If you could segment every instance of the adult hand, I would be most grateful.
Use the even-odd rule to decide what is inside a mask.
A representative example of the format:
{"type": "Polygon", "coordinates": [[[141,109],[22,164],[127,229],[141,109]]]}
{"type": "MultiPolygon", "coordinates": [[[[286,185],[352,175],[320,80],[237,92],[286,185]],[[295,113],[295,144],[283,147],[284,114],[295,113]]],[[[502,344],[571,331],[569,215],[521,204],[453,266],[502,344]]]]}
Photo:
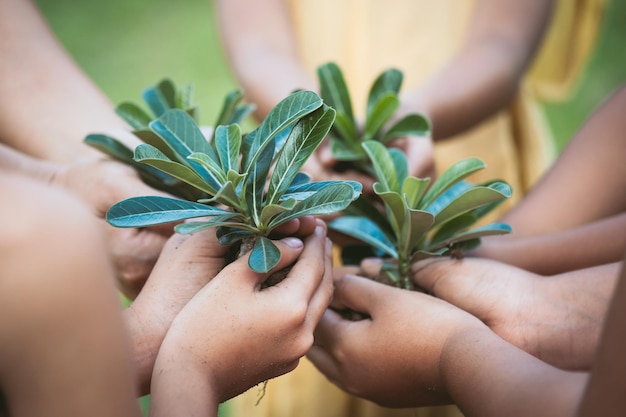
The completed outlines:
{"type": "Polygon", "coordinates": [[[110,159],[94,157],[61,167],[54,177],[53,182],[79,195],[91,208],[93,212],[102,222],[107,238],[107,247],[114,264],[120,289],[129,299],[134,299],[148,277],[167,239],[174,232],[171,224],[137,229],[121,229],[108,225],[104,220],[106,212],[113,204],[130,197],[145,195],[159,195],[164,194],[145,185],[131,167],[110,159]]]}
{"type": "Polygon", "coordinates": [[[608,265],[549,277],[540,276],[512,266],[489,260],[465,258],[461,261],[446,259],[435,259],[416,263],[413,268],[415,282],[430,293],[459,307],[476,316],[502,338],[542,360],[560,368],[578,370],[589,368],[600,336],[602,325],[615,283],[617,264],[608,265]]]}
{"type": "Polygon", "coordinates": [[[388,407],[405,407],[444,404],[450,401],[444,389],[439,367],[439,361],[447,339],[458,332],[479,328],[487,329],[479,320],[465,312],[443,301],[421,293],[398,289],[362,277],[346,275],[337,283],[332,304],[333,310],[327,310],[315,333],[315,343],[307,356],[321,372],[342,389],[350,393],[388,407]],[[368,318],[357,321],[344,319],[341,311],[347,309],[364,314],[368,318]]]}
{"type": "Polygon", "coordinates": [[[331,247],[326,238],[325,227],[320,223],[312,234],[304,242],[294,237],[275,241],[281,252],[281,259],[275,270],[284,268],[296,261],[286,278],[274,286],[263,288],[261,284],[270,275],[252,272],[247,264],[247,255],[230,264],[209,283],[200,290],[175,319],[161,347],[155,368],[152,384],[152,396],[156,412],[165,415],[167,407],[177,408],[169,399],[184,402],[184,398],[193,395],[189,390],[199,386],[202,392],[199,396],[206,395],[208,390],[213,392],[213,402],[220,402],[239,394],[256,384],[292,370],[313,343],[313,331],[329,302],[332,295],[331,247]],[[179,385],[174,381],[186,381],[179,385]]]}

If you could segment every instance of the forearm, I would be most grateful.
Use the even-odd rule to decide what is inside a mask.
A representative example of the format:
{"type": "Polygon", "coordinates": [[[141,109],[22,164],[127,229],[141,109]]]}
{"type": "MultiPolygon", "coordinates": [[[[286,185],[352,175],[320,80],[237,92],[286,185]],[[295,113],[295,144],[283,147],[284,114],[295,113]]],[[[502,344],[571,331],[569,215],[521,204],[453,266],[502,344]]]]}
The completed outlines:
{"type": "Polygon", "coordinates": [[[0,143],[0,171],[28,176],[30,178],[45,182],[51,182],[59,169],[58,165],[51,162],[36,159],[26,155],[0,143]]]}
{"type": "Polygon", "coordinates": [[[143,322],[131,306],[124,311],[124,320],[131,336],[133,356],[137,377],[137,386],[139,395],[145,395],[150,393],[151,389],[150,385],[154,367],[160,346],[163,340],[163,336],[159,336],[158,332],[152,331],[152,326],[148,323],[143,322]]]}
{"type": "Polygon", "coordinates": [[[152,382],[151,403],[149,417],[208,417],[217,416],[219,401],[209,376],[204,374],[192,365],[186,366],[176,361],[176,352],[160,353],[152,382]]]}
{"type": "Polygon", "coordinates": [[[418,111],[426,113],[432,121],[434,140],[445,139],[472,127],[506,107],[513,98],[524,73],[532,59],[549,21],[552,9],[552,2],[548,0],[535,0],[526,2],[482,0],[478,2],[464,43],[457,54],[433,78],[417,89],[409,92],[404,96],[400,114],[418,111]]]}
{"type": "Polygon", "coordinates": [[[550,366],[543,362],[509,344],[486,328],[481,331],[462,332],[448,340],[442,354],[440,370],[447,389],[454,401],[466,416],[479,416],[483,417],[496,416],[569,416],[573,415],[587,380],[587,374],[566,372],[550,366]]]}
{"type": "Polygon", "coordinates": [[[516,237],[515,234],[505,237],[486,238],[483,245],[474,252],[478,256],[485,257],[507,263],[543,275],[551,275],[567,271],[592,267],[619,261],[626,250],[626,233],[618,232],[626,230],[626,212],[565,231],[545,235],[516,237]]]}
{"type": "Polygon", "coordinates": [[[215,2],[219,22],[219,28],[224,46],[231,65],[248,101],[253,103],[258,107],[254,115],[261,121],[277,103],[296,89],[318,90],[316,82],[301,66],[296,45],[293,39],[294,35],[288,19],[286,8],[281,0],[270,0],[262,2],[253,2],[237,0],[220,0],[215,2]]]}
{"type": "Polygon", "coordinates": [[[87,156],[99,155],[96,151],[81,142],[87,134],[126,126],[116,115],[112,104],[77,66],[59,43],[36,8],[29,0],[7,0],[0,3],[0,51],[2,55],[0,62],[0,96],[20,98],[0,101],[0,138],[4,143],[29,155],[58,162],[68,162],[87,156]]]}

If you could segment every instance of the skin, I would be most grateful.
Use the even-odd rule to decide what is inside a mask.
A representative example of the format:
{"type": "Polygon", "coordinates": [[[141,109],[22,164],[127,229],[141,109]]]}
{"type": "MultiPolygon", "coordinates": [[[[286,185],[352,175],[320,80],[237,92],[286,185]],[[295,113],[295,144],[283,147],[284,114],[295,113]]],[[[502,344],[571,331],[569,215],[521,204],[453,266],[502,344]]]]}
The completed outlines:
{"type": "MultiPolygon", "coordinates": [[[[565,371],[549,365],[502,339],[477,318],[445,301],[426,294],[397,289],[358,276],[346,275],[337,283],[331,310],[327,311],[316,331],[316,343],[307,356],[328,378],[344,390],[388,407],[421,406],[454,402],[466,416],[545,416],[612,415],[626,405],[621,388],[625,363],[620,358],[625,339],[618,325],[623,325],[626,275],[623,270],[605,323],[599,350],[589,379],[589,373],[565,371]],[[347,320],[335,311],[347,308],[365,314],[368,318],[358,321],[347,320]]],[[[598,271],[599,276],[610,271],[598,271]]]]}
{"type": "MultiPolygon", "coordinates": [[[[411,161],[410,174],[419,177],[433,174],[432,142],[448,138],[474,126],[507,106],[514,96],[523,75],[537,49],[550,19],[554,2],[546,0],[520,2],[513,0],[480,0],[470,24],[466,39],[459,51],[442,70],[417,89],[403,93],[401,107],[395,117],[414,112],[423,113],[430,118],[433,128],[432,138],[400,138],[390,146],[400,147],[411,161]]],[[[257,105],[256,117],[260,120],[284,97],[296,88],[317,90],[317,80],[304,69],[300,61],[286,7],[281,0],[248,1],[244,0],[217,0],[216,6],[223,43],[234,72],[249,101],[257,105]]],[[[352,170],[340,174],[332,170],[335,164],[327,144],[323,144],[303,168],[317,180],[344,178],[356,179],[364,183],[364,192],[371,192],[372,180],[352,170]]]]}
{"type": "Polygon", "coordinates": [[[623,163],[622,153],[615,151],[626,147],[626,139],[622,133],[626,128],[623,109],[626,105],[626,87],[620,87],[600,106],[572,139],[552,168],[521,202],[509,211],[500,221],[511,224],[513,231],[511,235],[485,239],[475,255],[502,261],[540,274],[547,275],[619,261],[626,250],[626,234],[618,232],[626,228],[626,196],[623,191],[626,187],[626,167],[623,163]]]}
{"type": "MultiPolygon", "coordinates": [[[[108,133],[134,147],[138,141],[129,133],[126,124],[115,114],[113,105],[75,63],[60,44],[32,2],[28,0],[7,0],[0,2],[0,52],[3,57],[0,67],[0,96],[5,97],[19,97],[19,101],[3,99],[0,103],[0,142],[24,154],[57,166],[58,176],[54,180],[77,194],[92,207],[92,212],[101,219],[108,207],[123,198],[139,195],[155,194],[154,190],[144,184],[134,172],[122,164],[105,158],[99,152],[82,143],[83,138],[90,133],[108,133]]],[[[168,236],[163,229],[146,228],[139,231],[115,229],[101,221],[108,236],[107,250],[115,260],[116,273],[122,292],[131,299],[135,297],[149,274],[168,236]]],[[[30,170],[35,175],[41,175],[39,168],[21,164],[21,170],[30,170]]]]}
{"type": "Polygon", "coordinates": [[[136,400],[135,379],[129,348],[129,340],[121,315],[118,296],[114,288],[113,271],[106,254],[104,240],[87,209],[74,197],[50,187],[15,176],[1,175],[0,186],[4,199],[0,209],[2,228],[0,259],[0,383],[8,405],[9,415],[18,417],[43,415],[52,416],[141,416],[136,400]],[[45,212],[42,209],[41,201],[45,201],[45,212]]]}
{"type": "Polygon", "coordinates": [[[299,259],[285,280],[273,287],[261,290],[261,283],[267,275],[252,273],[243,258],[228,267],[201,290],[176,318],[159,351],[152,382],[151,416],[206,416],[207,410],[216,409],[217,404],[241,393],[256,384],[293,370],[313,343],[313,331],[329,303],[332,293],[331,245],[325,238],[325,227],[319,225],[313,234],[303,242],[296,240],[283,241],[291,247],[291,252],[281,260],[277,268],[287,266],[301,250],[299,259]]]}
{"type": "Polygon", "coordinates": [[[331,247],[323,224],[309,217],[290,224],[283,230],[308,236],[303,239],[292,237],[274,241],[282,254],[278,269],[293,263],[292,271],[281,284],[261,290],[260,285],[269,274],[252,273],[243,257],[225,267],[223,256],[227,248],[220,246],[212,229],[189,236],[172,236],[142,292],[131,307],[122,311],[114,286],[113,267],[104,249],[105,241],[100,229],[82,202],[61,189],[8,173],[0,178],[0,191],[9,198],[0,208],[3,232],[0,242],[0,288],[0,347],[0,383],[9,414],[17,417],[43,415],[58,416],[141,416],[137,402],[137,384],[148,386],[141,377],[152,378],[153,415],[212,415],[217,415],[218,403],[247,389],[253,385],[291,370],[313,343],[313,330],[329,303],[332,293],[331,247]],[[151,375],[155,357],[159,371],[151,375]],[[172,395],[185,386],[184,394],[172,395]],[[45,212],[41,208],[41,200],[46,201],[45,212]],[[259,324],[260,315],[269,319],[259,324]]]}

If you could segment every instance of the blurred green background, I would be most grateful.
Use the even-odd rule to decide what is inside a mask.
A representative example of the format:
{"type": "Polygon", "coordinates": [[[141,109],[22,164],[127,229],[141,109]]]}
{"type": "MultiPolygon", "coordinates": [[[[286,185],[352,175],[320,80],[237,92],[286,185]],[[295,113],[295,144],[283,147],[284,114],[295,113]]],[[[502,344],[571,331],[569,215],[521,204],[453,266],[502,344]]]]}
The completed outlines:
{"type": "MultiPolygon", "coordinates": [[[[193,83],[196,89],[196,100],[200,105],[200,123],[211,125],[216,117],[223,98],[236,84],[222,50],[215,22],[213,2],[209,0],[114,0],[98,1],[76,0],[36,0],[58,37],[79,64],[116,105],[125,100],[139,101],[142,90],[168,76],[178,84],[193,83]]],[[[555,104],[546,103],[544,108],[559,147],[563,146],[590,113],[612,89],[626,80],[626,0],[611,0],[606,10],[597,45],[591,60],[571,98],[567,102],[555,104]]]]}
{"type": "MultiPolygon", "coordinates": [[[[128,100],[140,103],[142,90],[168,76],[178,84],[191,83],[195,85],[196,101],[200,106],[200,120],[202,124],[212,124],[217,115],[224,96],[237,86],[221,47],[214,17],[214,9],[212,0],[110,0],[98,1],[76,0],[36,0],[57,36],[77,62],[115,104],[128,100]]],[[[547,103],[544,108],[559,147],[563,146],[593,109],[617,86],[626,80],[626,0],[612,0],[609,4],[594,53],[573,94],[567,102],[556,104],[547,103]]],[[[228,414],[224,408],[221,414],[228,414]]]]}

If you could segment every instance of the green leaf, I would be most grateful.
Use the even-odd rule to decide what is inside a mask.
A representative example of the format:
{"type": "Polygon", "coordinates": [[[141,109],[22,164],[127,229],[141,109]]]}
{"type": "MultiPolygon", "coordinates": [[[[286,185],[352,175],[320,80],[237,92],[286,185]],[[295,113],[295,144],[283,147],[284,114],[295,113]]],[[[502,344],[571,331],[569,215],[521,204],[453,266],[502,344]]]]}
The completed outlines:
{"type": "Polygon", "coordinates": [[[429,245],[428,250],[431,251],[462,242],[486,236],[506,234],[511,233],[511,228],[508,224],[496,223],[475,228],[449,237],[434,244],[429,245]]]}
{"type": "Polygon", "coordinates": [[[311,91],[298,91],[290,95],[284,99],[274,107],[256,130],[249,150],[251,157],[247,158],[244,165],[246,172],[249,172],[252,165],[256,163],[264,149],[281,131],[292,126],[301,118],[322,106],[323,102],[317,94],[311,91]]]}
{"type": "Polygon", "coordinates": [[[404,182],[408,176],[408,163],[405,155],[400,149],[394,148],[387,148],[393,164],[398,184],[398,188],[397,192],[401,190],[404,182]]]}
{"type": "Polygon", "coordinates": [[[270,180],[269,187],[266,199],[267,204],[273,204],[279,201],[281,197],[290,186],[300,169],[326,136],[334,120],[335,111],[331,108],[325,105],[303,118],[294,126],[276,162],[272,176],[270,180]]]}
{"type": "Polygon", "coordinates": [[[117,106],[115,110],[116,114],[126,121],[133,129],[138,130],[143,129],[147,129],[149,124],[152,119],[146,112],[137,105],[133,103],[129,102],[124,102],[117,106]]]}
{"type": "Polygon", "coordinates": [[[228,172],[223,171],[221,165],[213,159],[208,155],[204,153],[200,152],[195,152],[187,156],[188,160],[196,162],[203,166],[206,170],[210,172],[217,183],[221,186],[227,181],[226,177],[228,172]]]}
{"type": "Polygon", "coordinates": [[[237,107],[238,103],[242,100],[243,96],[243,92],[237,89],[231,91],[227,94],[225,98],[219,115],[216,121],[213,126],[227,125],[233,123],[231,119],[237,107]]]}
{"type": "Polygon", "coordinates": [[[357,199],[361,193],[362,189],[362,184],[356,181],[338,180],[330,180],[328,181],[320,181],[294,185],[290,186],[281,197],[281,200],[292,198],[298,200],[303,200],[307,198],[322,189],[330,185],[337,184],[346,184],[351,186],[353,190],[353,199],[357,199]]]}
{"type": "Polygon", "coordinates": [[[244,223],[240,223],[242,224],[236,225],[222,226],[217,228],[216,234],[218,241],[221,245],[225,245],[232,244],[236,242],[245,238],[251,237],[257,234],[258,230],[253,228],[249,228],[249,230],[243,229],[247,225],[244,223]]]}
{"type": "Polygon", "coordinates": [[[393,229],[388,218],[375,204],[373,200],[370,196],[361,195],[344,210],[344,215],[355,217],[365,217],[376,224],[378,228],[382,230],[387,235],[394,235],[393,229]]]}
{"type": "Polygon", "coordinates": [[[427,189],[430,182],[430,178],[418,178],[410,176],[406,178],[402,186],[401,194],[403,195],[409,207],[413,209],[417,209],[420,205],[421,200],[427,189]]]}
{"type": "Polygon", "coordinates": [[[430,239],[429,245],[433,246],[439,243],[447,240],[456,234],[458,234],[472,226],[478,221],[479,217],[473,215],[474,211],[470,211],[451,220],[442,225],[430,239]]]}
{"type": "Polygon", "coordinates": [[[362,148],[358,148],[358,151],[346,145],[346,143],[336,138],[332,137],[329,140],[331,152],[334,158],[340,161],[355,161],[363,159],[366,157],[366,154],[362,148]]]}
{"type": "Polygon", "coordinates": [[[360,150],[360,140],[354,120],[349,118],[346,114],[341,113],[337,113],[335,121],[331,129],[331,134],[337,139],[344,141],[347,147],[356,150],[360,150]]]}
{"type": "Polygon", "coordinates": [[[177,233],[186,234],[195,233],[210,228],[215,228],[223,226],[232,227],[240,227],[244,228],[248,225],[242,222],[242,216],[237,213],[230,213],[211,217],[209,220],[203,221],[194,221],[183,223],[176,225],[174,229],[177,233]]]}
{"type": "Polygon", "coordinates": [[[336,64],[331,62],[317,67],[317,73],[320,86],[320,94],[326,104],[332,107],[346,120],[352,121],[354,126],[354,118],[350,96],[346,83],[341,70],[336,64]]]}
{"type": "Polygon", "coordinates": [[[201,152],[207,154],[217,162],[217,156],[205,137],[192,117],[184,111],[179,109],[171,109],[163,114],[159,119],[150,123],[150,128],[156,133],[163,138],[170,147],[180,155],[185,158],[195,152],[201,152]]]}
{"type": "Polygon", "coordinates": [[[216,148],[222,168],[223,172],[227,172],[230,170],[239,171],[239,157],[241,145],[242,135],[240,127],[236,124],[232,124],[227,126],[217,126],[215,133],[215,142],[216,148]]]}
{"type": "Polygon", "coordinates": [[[157,118],[159,117],[169,109],[174,108],[176,103],[176,90],[172,81],[168,79],[164,79],[154,87],[147,88],[143,93],[143,98],[157,118]]]}
{"type": "Polygon", "coordinates": [[[397,192],[382,190],[380,184],[381,183],[375,183],[373,188],[375,193],[377,194],[384,203],[388,219],[395,234],[399,235],[404,223],[406,206],[405,202],[397,192]]]}
{"type": "Polygon", "coordinates": [[[133,151],[125,145],[113,137],[103,134],[89,134],[84,140],[85,143],[118,160],[129,163],[133,163],[133,151]]]}
{"type": "Polygon", "coordinates": [[[248,259],[248,265],[254,272],[264,273],[268,272],[278,264],[281,256],[280,251],[271,240],[260,235],[257,239],[248,259]]]}
{"type": "MultiPolygon", "coordinates": [[[[193,84],[188,83],[181,86],[176,93],[175,100],[175,107],[180,109],[187,110],[193,108],[193,91],[194,89],[193,84]]],[[[190,114],[192,117],[194,116],[190,114]]]]}
{"type": "Polygon", "coordinates": [[[158,149],[170,159],[170,160],[175,161],[182,163],[185,161],[183,157],[179,155],[173,150],[169,146],[166,141],[151,130],[137,130],[132,133],[145,143],[154,147],[158,149]]]}
{"type": "Polygon", "coordinates": [[[483,205],[506,199],[510,197],[510,187],[505,183],[491,183],[488,187],[480,186],[473,187],[462,194],[448,204],[437,213],[434,213],[436,218],[435,223],[433,227],[443,224],[448,221],[463,214],[483,205]]]}
{"type": "Polygon", "coordinates": [[[245,212],[240,198],[236,191],[232,182],[228,180],[215,194],[212,198],[199,200],[198,202],[203,203],[207,203],[218,202],[239,212],[245,212]]]}
{"type": "Polygon", "coordinates": [[[384,191],[388,191],[399,192],[399,187],[397,175],[395,169],[394,162],[387,148],[379,142],[371,140],[369,141],[365,141],[362,145],[369,158],[372,163],[378,181],[384,189],[384,191]]]}
{"type": "Polygon", "coordinates": [[[365,113],[369,119],[381,97],[390,94],[397,96],[399,93],[403,79],[403,75],[401,71],[392,68],[384,71],[376,78],[368,94],[367,107],[367,112],[365,113]]]}
{"type": "Polygon", "coordinates": [[[156,196],[143,196],[130,198],[114,204],[106,213],[106,221],[113,226],[126,228],[137,227],[144,227],[159,224],[179,221],[191,218],[220,215],[230,213],[222,209],[193,202],[166,197],[156,196]]]}
{"type": "Polygon", "coordinates": [[[364,137],[368,139],[374,139],[379,131],[396,111],[399,108],[400,104],[399,100],[396,95],[392,93],[381,95],[373,106],[371,111],[366,119],[364,129],[364,137]]]}
{"type": "Polygon", "coordinates": [[[427,118],[420,114],[413,113],[405,116],[399,120],[388,129],[379,141],[385,144],[394,139],[402,137],[409,137],[413,136],[422,137],[431,137],[431,128],[430,123],[427,118]]]}
{"type": "Polygon", "coordinates": [[[278,214],[293,209],[297,202],[297,200],[293,199],[289,199],[280,204],[274,204],[266,205],[262,210],[260,219],[260,223],[264,225],[269,223],[272,218],[278,214]]]}
{"type": "Polygon", "coordinates": [[[411,258],[410,262],[411,264],[419,261],[433,257],[441,256],[447,252],[449,248],[442,248],[438,250],[430,252],[431,251],[423,250],[419,250],[414,253],[411,258]]]}
{"type": "Polygon", "coordinates": [[[406,217],[398,240],[399,252],[405,254],[405,259],[409,256],[417,246],[434,222],[435,218],[432,214],[425,211],[417,210],[412,210],[407,207],[405,213],[406,217]]]}
{"type": "Polygon", "coordinates": [[[270,143],[264,147],[262,152],[256,163],[251,166],[251,171],[244,173],[247,175],[245,183],[241,193],[247,203],[248,213],[253,219],[256,226],[260,225],[260,216],[263,206],[263,194],[265,189],[265,185],[272,163],[272,157],[274,153],[274,140],[270,140],[270,143]]]}
{"type": "Polygon", "coordinates": [[[171,160],[156,148],[147,144],[140,144],[135,150],[135,161],[143,163],[152,166],[166,173],[211,195],[215,195],[219,186],[215,187],[207,182],[204,178],[199,176],[196,172],[187,166],[171,160]]]}
{"type": "Polygon", "coordinates": [[[386,234],[373,222],[369,219],[363,217],[343,216],[332,221],[328,224],[329,228],[359,240],[397,259],[398,254],[395,246],[386,234]]]}
{"type": "Polygon", "coordinates": [[[303,200],[290,211],[279,214],[272,220],[268,226],[270,230],[287,221],[308,215],[320,215],[336,213],[341,211],[347,207],[354,198],[354,191],[351,185],[341,183],[337,183],[325,187],[313,195],[303,200]]]}
{"type": "Polygon", "coordinates": [[[424,209],[450,187],[471,174],[485,168],[486,164],[481,160],[477,158],[469,158],[457,162],[450,167],[436,179],[432,186],[425,195],[420,208],[424,209]]]}

